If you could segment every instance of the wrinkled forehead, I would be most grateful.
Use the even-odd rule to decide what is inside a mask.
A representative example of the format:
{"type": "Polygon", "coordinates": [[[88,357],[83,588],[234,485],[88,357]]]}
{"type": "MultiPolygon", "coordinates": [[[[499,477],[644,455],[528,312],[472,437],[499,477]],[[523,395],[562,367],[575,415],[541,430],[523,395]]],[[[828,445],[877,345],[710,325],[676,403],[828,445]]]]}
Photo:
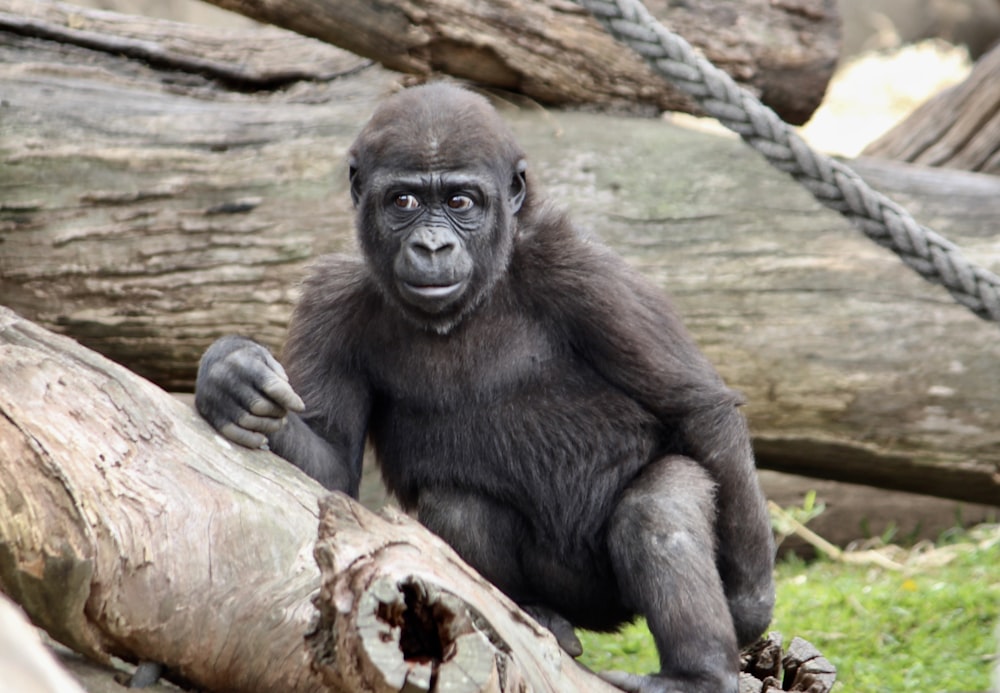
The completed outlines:
{"type": "Polygon", "coordinates": [[[436,171],[474,170],[491,171],[507,169],[524,157],[507,125],[483,97],[448,85],[430,85],[406,90],[390,98],[378,108],[351,148],[351,155],[360,169],[389,168],[395,171],[418,173],[436,171]]]}

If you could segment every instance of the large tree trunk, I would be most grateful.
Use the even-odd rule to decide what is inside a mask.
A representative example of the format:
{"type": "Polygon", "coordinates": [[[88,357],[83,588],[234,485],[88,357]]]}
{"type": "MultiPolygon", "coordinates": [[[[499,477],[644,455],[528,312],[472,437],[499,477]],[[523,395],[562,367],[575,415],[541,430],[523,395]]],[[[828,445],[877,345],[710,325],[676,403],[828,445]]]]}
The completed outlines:
{"type": "MultiPolygon", "coordinates": [[[[977,321],[939,289],[923,283],[895,258],[867,240],[736,141],[694,133],[658,121],[505,108],[528,153],[533,180],[670,292],[702,346],[734,387],[746,392],[760,466],[985,503],[1000,503],[1000,437],[994,424],[998,408],[1000,343],[995,326],[977,321]]],[[[0,79],[5,84],[0,174],[4,198],[0,212],[0,298],[30,319],[67,333],[169,388],[190,388],[199,355],[215,336],[233,332],[252,334],[277,349],[306,264],[318,253],[352,247],[353,232],[345,158],[346,148],[377,101],[395,86],[394,76],[376,67],[328,82],[301,82],[277,92],[238,93],[190,73],[159,70],[126,57],[7,34],[0,45],[0,79]]],[[[985,265],[1000,266],[994,222],[1000,212],[1000,179],[972,174],[858,161],[860,170],[985,265]]],[[[198,55],[198,44],[188,42],[187,55],[198,55]]]]}
{"type": "Polygon", "coordinates": [[[316,624],[311,599],[321,585],[313,552],[321,487],[271,453],[235,449],[209,429],[193,411],[147,381],[66,338],[49,333],[0,308],[0,499],[0,590],[22,605],[34,621],[63,643],[100,662],[111,656],[164,663],[170,675],[211,691],[255,692],[428,690],[458,692],[518,690],[499,686],[524,681],[531,691],[612,690],[561,652],[553,637],[463,563],[451,549],[399,512],[381,519],[339,493],[325,498],[319,561],[328,569],[319,603],[323,618],[316,624]],[[438,649],[413,651],[412,641],[424,630],[439,636],[438,649]]]}
{"type": "Polygon", "coordinates": [[[934,96],[918,108],[907,118],[869,145],[863,153],[868,156],[889,158],[933,166],[941,166],[1000,175],[1000,42],[976,62],[970,75],[961,83],[934,96]]]}
{"type": "Polygon", "coordinates": [[[141,378],[66,338],[50,334],[2,308],[0,318],[0,478],[0,589],[24,607],[34,621],[59,641],[100,662],[113,654],[132,661],[155,660],[179,675],[211,690],[318,691],[318,678],[310,671],[303,637],[313,613],[308,600],[318,583],[318,571],[311,555],[320,487],[269,454],[241,454],[213,434],[193,410],[141,378]]]}
{"type": "MultiPolygon", "coordinates": [[[[641,104],[661,110],[693,110],[692,102],[663,81],[639,57],[615,42],[588,13],[569,0],[384,0],[378,3],[335,0],[289,0],[279,3],[256,0],[209,0],[213,4],[338,45],[396,70],[422,76],[443,72],[490,86],[519,92],[548,105],[602,104],[632,109],[641,104]]],[[[804,123],[819,104],[838,59],[840,28],[834,0],[739,0],[699,0],[683,3],[655,0],[649,3],[650,10],[792,123],[804,123]]]]}

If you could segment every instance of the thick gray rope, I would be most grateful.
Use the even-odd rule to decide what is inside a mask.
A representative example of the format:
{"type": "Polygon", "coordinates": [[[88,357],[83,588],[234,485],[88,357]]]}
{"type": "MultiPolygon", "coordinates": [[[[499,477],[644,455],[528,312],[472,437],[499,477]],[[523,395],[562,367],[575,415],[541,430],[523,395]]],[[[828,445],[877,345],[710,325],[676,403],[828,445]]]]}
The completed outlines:
{"type": "Polygon", "coordinates": [[[875,242],[896,252],[906,264],[926,279],[945,286],[957,300],[982,318],[1000,322],[1000,277],[967,261],[957,246],[932,230],[917,223],[905,209],[871,188],[852,170],[842,163],[814,151],[775,113],[699,54],[682,38],[669,31],[649,13],[640,0],[576,0],[597,18],[612,35],[642,55],[653,68],[698,102],[707,113],[738,134],[776,167],[788,173],[812,192],[819,201],[843,214],[875,242]]]}

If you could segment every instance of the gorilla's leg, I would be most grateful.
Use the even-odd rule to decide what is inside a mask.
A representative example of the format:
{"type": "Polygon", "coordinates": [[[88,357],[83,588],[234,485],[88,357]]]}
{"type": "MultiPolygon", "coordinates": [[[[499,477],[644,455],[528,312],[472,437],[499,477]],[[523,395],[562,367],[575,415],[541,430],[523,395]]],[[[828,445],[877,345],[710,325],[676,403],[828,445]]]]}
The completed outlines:
{"type": "Polygon", "coordinates": [[[693,413],[686,420],[686,438],[691,441],[692,456],[702,461],[716,484],[716,508],[717,566],[722,578],[736,632],[739,646],[746,647],[758,639],[766,630],[771,620],[775,599],[773,576],[775,547],[766,501],[757,478],[745,419],[735,408],[723,406],[693,413]]]}
{"type": "Polygon", "coordinates": [[[651,676],[611,673],[606,678],[625,690],[646,692],[733,693],[738,689],[738,652],[734,627],[715,560],[714,521],[714,484],[704,470],[689,458],[672,456],[650,464],[627,488],[611,518],[608,536],[609,550],[625,604],[645,616],[660,653],[661,673],[651,676]]]}
{"type": "Polygon", "coordinates": [[[513,510],[490,499],[462,492],[437,489],[421,489],[417,509],[419,521],[448,543],[467,562],[474,567],[488,580],[521,605],[535,619],[554,634],[560,646],[570,655],[576,657],[582,653],[582,646],[570,622],[551,608],[534,604],[535,599],[525,579],[520,552],[528,535],[523,519],[513,510]]]}

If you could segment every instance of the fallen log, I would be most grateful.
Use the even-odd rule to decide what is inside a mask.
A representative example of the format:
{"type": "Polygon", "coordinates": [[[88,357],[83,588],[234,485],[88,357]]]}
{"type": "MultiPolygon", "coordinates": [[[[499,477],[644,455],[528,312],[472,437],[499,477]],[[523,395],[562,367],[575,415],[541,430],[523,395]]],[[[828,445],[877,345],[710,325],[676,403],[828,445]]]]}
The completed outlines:
{"type": "Polygon", "coordinates": [[[320,524],[316,555],[322,574],[322,586],[316,601],[320,614],[319,625],[308,637],[316,668],[326,684],[340,690],[426,690],[462,692],[533,691],[537,693],[579,690],[611,693],[617,689],[599,680],[563,653],[552,636],[458,558],[452,549],[406,516],[389,509],[380,518],[339,494],[326,496],[320,503],[320,524]],[[530,651],[531,658],[519,656],[530,651]]]}
{"type": "Polygon", "coordinates": [[[166,665],[173,674],[210,690],[311,691],[321,688],[309,668],[302,636],[313,613],[308,600],[317,585],[317,570],[311,555],[319,487],[280,461],[232,449],[205,426],[196,413],[147,381],[65,337],[53,335],[2,308],[0,322],[0,497],[7,499],[0,512],[0,589],[22,606],[34,622],[60,642],[100,663],[115,655],[130,661],[152,660],[166,665]]]}
{"type": "Polygon", "coordinates": [[[163,664],[170,677],[209,691],[501,691],[500,684],[524,682],[532,691],[613,690],[562,653],[553,637],[463,563],[452,550],[409,518],[394,512],[383,520],[339,493],[325,499],[319,560],[324,569],[318,626],[311,599],[321,585],[312,550],[317,528],[316,505],[324,490],[293,467],[267,452],[235,449],[218,436],[189,408],[147,381],[65,337],[50,333],[0,308],[0,496],[8,500],[0,507],[0,590],[22,606],[34,622],[59,641],[97,661],[106,663],[111,656],[163,664]],[[442,638],[436,651],[413,650],[407,627],[430,629],[442,638]]]}
{"type": "MultiPolygon", "coordinates": [[[[498,0],[472,3],[462,0],[387,0],[377,3],[318,0],[294,0],[278,3],[255,0],[208,0],[218,6],[328,42],[377,61],[391,69],[425,77],[442,72],[481,84],[522,93],[545,104],[558,106],[592,104],[635,110],[638,106],[695,112],[693,103],[655,74],[639,57],[615,42],[586,11],[568,0],[498,0]]],[[[803,124],[820,103],[839,56],[840,25],[835,1],[829,0],[741,0],[736,10],[730,0],[698,0],[682,3],[654,0],[649,9],[791,123],[803,124]]]]}
{"type": "MultiPolygon", "coordinates": [[[[692,132],[660,122],[590,114],[515,109],[503,108],[526,148],[535,182],[673,295],[693,332],[730,383],[747,394],[760,467],[990,504],[1000,504],[1000,436],[994,426],[1000,388],[995,327],[965,315],[942,290],[929,286],[735,141],[692,132]]],[[[394,75],[374,66],[328,82],[315,80],[277,91],[237,92],[203,76],[162,70],[123,56],[0,32],[0,78],[5,86],[0,181],[5,192],[0,213],[0,300],[30,319],[67,334],[171,389],[190,389],[199,355],[216,336],[229,333],[251,334],[278,350],[300,278],[316,254],[353,248],[352,213],[347,187],[346,148],[377,101],[398,84],[394,75]]],[[[858,169],[985,265],[1000,266],[993,221],[1000,212],[1000,181],[988,176],[859,160],[858,169]]]]}

